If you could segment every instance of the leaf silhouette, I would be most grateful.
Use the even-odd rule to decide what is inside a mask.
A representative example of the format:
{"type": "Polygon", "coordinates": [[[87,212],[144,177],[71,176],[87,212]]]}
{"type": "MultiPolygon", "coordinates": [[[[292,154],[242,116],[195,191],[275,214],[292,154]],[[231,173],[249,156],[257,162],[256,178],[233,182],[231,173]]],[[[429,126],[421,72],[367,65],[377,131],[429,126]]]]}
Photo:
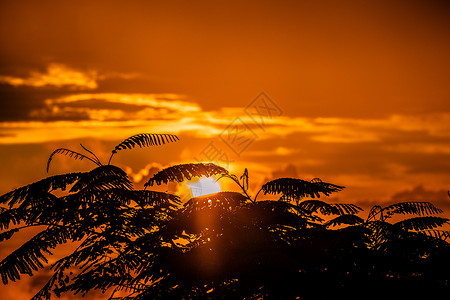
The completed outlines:
{"type": "Polygon", "coordinates": [[[162,145],[167,143],[174,142],[178,141],[179,139],[176,135],[170,134],[156,134],[143,133],[134,135],[126,139],[117,145],[112,152],[108,164],[110,164],[112,158],[118,151],[127,149],[131,149],[137,147],[146,147],[158,145],[162,145]]]}
{"type": "Polygon", "coordinates": [[[192,198],[183,205],[186,207],[192,207],[198,209],[205,207],[224,206],[229,207],[233,207],[238,206],[246,202],[247,197],[237,192],[227,191],[223,191],[225,192],[220,192],[212,194],[196,197],[192,198]]]}
{"type": "MultiPolygon", "coordinates": [[[[31,274],[48,264],[48,258],[54,246],[71,241],[76,243],[76,249],[51,265],[52,276],[33,299],[50,299],[51,295],[59,296],[65,292],[85,294],[91,290],[114,291],[110,299],[193,299],[278,298],[283,299],[314,298],[318,290],[330,298],[359,297],[366,290],[391,288],[399,282],[403,292],[420,281],[424,288],[448,289],[448,260],[450,231],[435,229],[448,223],[448,219],[432,216],[442,211],[427,202],[407,202],[394,204],[386,207],[376,206],[371,210],[367,222],[356,215],[362,209],[352,204],[330,203],[315,198],[342,190],[345,187],[323,182],[316,178],[310,181],[292,178],[281,178],[265,183],[253,199],[247,194],[249,177],[247,168],[240,178],[217,165],[204,163],[182,164],[163,169],[146,182],[144,190],[135,190],[125,171],[113,165],[103,165],[93,152],[82,146],[88,156],[62,148],[50,155],[62,154],[77,159],[90,159],[100,165],[88,172],[52,176],[8,193],[0,197],[0,202],[10,208],[0,207],[0,241],[8,240],[18,231],[31,227],[45,228],[0,262],[0,275],[4,284],[19,279],[22,274],[31,274]],[[182,204],[179,196],[168,193],[146,190],[150,186],[214,175],[218,178],[227,177],[239,185],[241,192],[226,191],[193,198],[182,204]],[[395,214],[419,216],[392,224],[385,220],[395,214]],[[276,200],[255,201],[262,190],[266,194],[279,194],[276,200]],[[54,193],[58,188],[66,193],[54,193]],[[115,295],[115,290],[123,293],[115,295]],[[306,197],[314,198],[302,201],[306,197]]],[[[120,150],[159,145],[178,140],[174,135],[141,134],[128,138],[114,149],[111,157],[120,150]]]]}
{"type": "Polygon", "coordinates": [[[15,233],[19,231],[19,229],[16,228],[0,233],[0,242],[2,242],[2,241],[10,239],[14,234],[15,233]]]}
{"type": "Polygon", "coordinates": [[[90,171],[82,174],[77,182],[73,186],[69,192],[77,192],[83,190],[89,191],[92,190],[102,190],[118,188],[123,188],[128,190],[132,190],[132,184],[128,178],[127,174],[121,169],[115,166],[111,165],[105,165],[96,168],[90,171]]]}
{"type": "Polygon", "coordinates": [[[166,143],[175,142],[179,140],[178,136],[171,134],[155,134],[141,133],[143,134],[138,134],[130,137],[126,139],[116,146],[113,151],[117,151],[125,149],[131,149],[137,146],[141,147],[147,147],[157,145],[162,145],[166,143]]]}
{"type": "Polygon", "coordinates": [[[425,215],[429,215],[442,213],[442,210],[436,207],[430,202],[399,202],[401,203],[396,203],[388,206],[383,209],[389,217],[395,214],[408,214],[425,215]]]}
{"type": "Polygon", "coordinates": [[[60,189],[64,191],[68,186],[79,180],[85,173],[78,172],[80,173],[70,173],[61,175],[57,175],[46,178],[31,184],[14,190],[1,196],[0,199],[0,203],[8,203],[12,207],[15,203],[20,203],[24,200],[31,197],[37,198],[44,193],[47,193],[55,190],[60,189]]]}
{"type": "Polygon", "coordinates": [[[73,151],[69,149],[63,148],[59,148],[52,152],[47,162],[47,173],[49,170],[50,164],[52,160],[54,155],[59,154],[65,155],[76,160],[81,160],[86,159],[96,164],[97,165],[101,165],[100,162],[87,156],[75,151],[73,151]]]}
{"type": "Polygon", "coordinates": [[[363,224],[364,220],[361,218],[353,214],[343,214],[345,215],[340,215],[333,219],[325,223],[325,227],[330,227],[344,225],[342,224],[349,225],[356,225],[363,224]]]}
{"type": "Polygon", "coordinates": [[[265,194],[277,194],[281,193],[286,196],[285,199],[301,199],[305,197],[312,197],[310,198],[320,197],[320,193],[321,193],[327,196],[333,192],[341,191],[344,187],[320,181],[321,180],[316,179],[312,181],[307,181],[299,179],[293,178],[280,178],[266,183],[261,187],[265,194]]]}
{"type": "Polygon", "coordinates": [[[306,200],[299,203],[298,206],[302,209],[311,213],[318,211],[324,215],[334,214],[335,215],[354,214],[362,210],[362,209],[357,206],[353,204],[330,204],[320,200],[306,200]]]}
{"type": "Polygon", "coordinates": [[[222,167],[216,165],[212,163],[191,163],[187,164],[181,164],[172,166],[162,170],[157,173],[145,183],[144,187],[152,186],[156,183],[158,186],[162,183],[166,184],[166,183],[175,181],[176,182],[180,182],[191,179],[195,177],[199,177],[204,176],[209,177],[215,175],[219,175],[228,174],[228,171],[222,167]]]}
{"type": "Polygon", "coordinates": [[[112,191],[112,196],[121,199],[125,199],[132,200],[139,204],[141,207],[159,205],[174,203],[177,204],[181,204],[180,197],[169,193],[163,192],[144,190],[132,190],[116,189],[112,191]]]}
{"type": "Polygon", "coordinates": [[[423,230],[419,232],[433,237],[446,241],[444,240],[450,239],[450,231],[444,230],[439,230],[432,229],[428,230],[423,230]]]}
{"type": "Polygon", "coordinates": [[[0,230],[7,229],[8,229],[11,223],[15,225],[25,218],[23,209],[16,209],[18,208],[10,209],[0,208],[1,209],[0,218],[0,230]]]}
{"type": "Polygon", "coordinates": [[[448,223],[449,220],[445,218],[439,217],[430,216],[427,216],[423,217],[419,217],[411,218],[397,222],[393,225],[403,230],[411,230],[418,231],[432,229],[439,227],[447,223],[448,223]]]}
{"type": "Polygon", "coordinates": [[[3,283],[7,284],[9,280],[14,281],[20,278],[20,274],[27,274],[31,275],[33,270],[36,271],[43,267],[43,263],[49,262],[43,253],[52,254],[49,249],[54,248],[58,244],[64,243],[71,238],[71,229],[67,227],[51,227],[41,232],[25,243],[19,248],[7,256],[0,264],[0,273],[3,283]]]}

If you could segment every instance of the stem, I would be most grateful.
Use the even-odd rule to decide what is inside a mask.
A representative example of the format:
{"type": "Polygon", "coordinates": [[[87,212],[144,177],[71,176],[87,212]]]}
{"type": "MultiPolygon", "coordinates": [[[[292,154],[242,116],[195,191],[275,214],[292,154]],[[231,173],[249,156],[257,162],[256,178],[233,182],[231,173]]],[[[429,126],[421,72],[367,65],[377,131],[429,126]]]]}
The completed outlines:
{"type": "Polygon", "coordinates": [[[260,188],[260,189],[255,196],[254,201],[255,203],[256,201],[256,200],[259,194],[262,190],[262,188],[260,188]]]}
{"type": "Polygon", "coordinates": [[[384,208],[378,205],[376,205],[370,210],[369,215],[366,221],[367,222],[371,220],[371,219],[375,219],[375,216],[378,216],[376,215],[381,214],[381,221],[384,221],[383,214],[384,208]],[[376,213],[372,213],[375,209],[379,209],[376,213]]]}
{"type": "Polygon", "coordinates": [[[99,159],[95,154],[96,153],[94,153],[85,147],[80,143],[80,145],[83,149],[91,154],[95,159],[97,163],[97,165],[101,166],[102,165],[100,160],[99,159]]]}
{"type": "Polygon", "coordinates": [[[108,162],[108,165],[110,165],[112,158],[116,152],[113,150],[108,162]]]}
{"type": "Polygon", "coordinates": [[[253,203],[256,201],[253,201],[249,195],[244,187],[242,186],[236,176],[236,179],[230,176],[226,176],[232,179],[242,190],[246,197],[253,203]]]}

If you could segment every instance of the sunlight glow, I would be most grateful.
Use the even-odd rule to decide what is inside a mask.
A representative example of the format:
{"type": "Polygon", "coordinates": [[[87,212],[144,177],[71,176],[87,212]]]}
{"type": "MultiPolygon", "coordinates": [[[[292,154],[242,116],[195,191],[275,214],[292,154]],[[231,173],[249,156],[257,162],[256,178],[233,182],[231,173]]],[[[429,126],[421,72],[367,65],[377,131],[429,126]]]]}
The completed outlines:
{"type": "Polygon", "coordinates": [[[216,193],[221,191],[221,187],[219,183],[213,178],[209,177],[210,178],[202,178],[196,182],[188,185],[191,190],[193,197],[196,197],[211,194],[216,193]]]}

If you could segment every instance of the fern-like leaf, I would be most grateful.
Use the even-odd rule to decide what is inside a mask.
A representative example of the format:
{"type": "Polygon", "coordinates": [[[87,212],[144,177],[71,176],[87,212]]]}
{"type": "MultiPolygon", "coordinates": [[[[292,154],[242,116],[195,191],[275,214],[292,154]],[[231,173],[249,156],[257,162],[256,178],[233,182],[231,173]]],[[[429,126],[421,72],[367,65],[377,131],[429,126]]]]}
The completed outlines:
{"type": "Polygon", "coordinates": [[[436,207],[429,202],[403,202],[399,203],[393,204],[382,209],[386,212],[387,218],[395,214],[413,214],[422,216],[425,215],[430,215],[442,213],[442,210],[436,207]]]}
{"type": "Polygon", "coordinates": [[[393,238],[398,237],[399,229],[395,230],[395,226],[387,222],[382,221],[378,220],[372,221],[366,221],[363,225],[371,231],[369,238],[371,242],[369,247],[376,249],[381,249],[382,244],[393,238]]]}
{"type": "Polygon", "coordinates": [[[19,231],[19,229],[17,228],[16,228],[0,233],[0,242],[10,239],[14,234],[15,233],[19,231]]]}
{"type": "Polygon", "coordinates": [[[138,134],[130,137],[126,139],[116,146],[113,151],[117,151],[125,149],[131,149],[137,146],[141,147],[147,147],[157,145],[162,145],[167,143],[174,142],[178,141],[179,139],[176,135],[170,134],[155,134],[141,133],[143,134],[138,134]]]}
{"type": "Polygon", "coordinates": [[[403,230],[409,230],[418,231],[434,229],[434,228],[442,226],[447,223],[448,223],[449,220],[445,218],[438,217],[432,216],[425,216],[423,217],[419,217],[411,218],[404,220],[398,222],[394,224],[397,227],[403,230]]]}
{"type": "Polygon", "coordinates": [[[0,219],[0,230],[7,229],[8,229],[10,224],[12,223],[14,225],[19,224],[19,222],[25,218],[24,213],[22,209],[12,208],[8,209],[4,208],[1,208],[0,219]]]}
{"type": "Polygon", "coordinates": [[[177,204],[181,204],[180,197],[176,195],[164,192],[144,190],[134,190],[116,189],[111,191],[114,197],[121,198],[122,200],[126,199],[131,200],[137,203],[142,207],[151,206],[158,206],[167,204],[172,207],[173,203],[177,204]]]}
{"type": "Polygon", "coordinates": [[[321,193],[327,196],[333,192],[341,191],[344,187],[320,181],[321,180],[316,179],[309,181],[293,178],[280,178],[266,183],[261,187],[265,194],[277,194],[281,193],[286,196],[286,199],[301,199],[305,197],[312,197],[310,198],[320,197],[320,193],[321,193]]]}
{"type": "Polygon", "coordinates": [[[324,215],[328,215],[331,214],[335,215],[354,214],[362,210],[362,209],[357,206],[353,204],[335,204],[337,203],[330,204],[320,200],[306,200],[299,203],[298,206],[302,209],[311,213],[317,212],[317,211],[324,215]]]}
{"type": "Polygon", "coordinates": [[[59,154],[65,155],[76,160],[81,160],[86,159],[92,162],[97,165],[101,165],[98,161],[87,156],[78,152],[70,150],[70,149],[63,148],[59,148],[52,152],[47,162],[47,173],[49,170],[50,164],[52,160],[54,155],[59,154]]]}
{"type": "Polygon", "coordinates": [[[67,173],[69,174],[58,175],[52,176],[41,180],[26,186],[19,188],[1,196],[0,197],[0,203],[8,203],[11,207],[15,204],[20,203],[27,198],[32,197],[38,196],[44,193],[48,193],[57,189],[65,190],[67,186],[72,184],[81,178],[85,173],[67,173]]]}
{"type": "Polygon", "coordinates": [[[324,224],[326,227],[331,227],[343,225],[359,225],[364,223],[363,219],[353,214],[345,214],[337,217],[329,221],[324,224]]]}
{"type": "Polygon", "coordinates": [[[375,221],[378,215],[380,215],[379,219],[382,220],[383,220],[383,209],[381,206],[377,205],[376,205],[372,207],[369,213],[366,221],[368,222],[371,221],[375,221]]]}
{"type": "Polygon", "coordinates": [[[131,149],[137,147],[143,148],[144,147],[155,146],[177,141],[180,139],[176,135],[170,134],[156,134],[143,133],[134,135],[126,139],[117,145],[112,152],[108,164],[110,164],[112,158],[118,151],[126,149],[131,149]]]}
{"type": "Polygon", "coordinates": [[[10,281],[15,281],[16,279],[20,279],[20,274],[27,274],[31,275],[33,271],[37,271],[45,265],[42,264],[48,262],[44,254],[44,252],[48,254],[52,254],[49,249],[55,248],[57,244],[65,243],[72,236],[70,227],[50,227],[44,231],[40,232],[30,240],[22,245],[22,246],[10,254],[0,262],[0,273],[3,283],[6,284],[10,281]]]}
{"type": "Polygon", "coordinates": [[[308,225],[315,225],[311,222],[320,221],[318,222],[324,221],[320,218],[309,214],[303,214],[303,211],[290,203],[280,201],[264,200],[255,202],[247,203],[240,211],[241,215],[237,214],[238,218],[244,219],[244,223],[248,219],[257,226],[287,226],[293,228],[304,228],[308,225]]]}
{"type": "Polygon", "coordinates": [[[208,177],[215,175],[221,175],[228,174],[228,171],[222,167],[216,165],[212,163],[192,163],[188,164],[181,164],[172,166],[162,170],[157,173],[145,183],[144,187],[152,186],[156,183],[158,186],[162,183],[166,184],[166,183],[175,181],[176,182],[180,182],[191,179],[195,177],[199,177],[203,176],[208,177]]]}
{"type": "Polygon", "coordinates": [[[219,205],[229,207],[235,207],[240,205],[246,202],[247,197],[237,192],[227,191],[223,191],[225,192],[221,192],[192,198],[183,205],[186,207],[193,207],[199,209],[206,207],[213,207],[219,205]]]}
{"type": "Polygon", "coordinates": [[[445,241],[448,239],[450,239],[450,231],[444,230],[440,230],[431,229],[427,230],[423,230],[419,232],[428,235],[445,241]]]}
{"type": "Polygon", "coordinates": [[[111,165],[104,165],[94,169],[89,172],[83,173],[80,179],[73,186],[69,192],[77,192],[83,190],[89,190],[98,191],[117,188],[121,188],[129,190],[133,189],[132,188],[132,184],[128,178],[127,174],[123,170],[118,167],[111,165]]]}

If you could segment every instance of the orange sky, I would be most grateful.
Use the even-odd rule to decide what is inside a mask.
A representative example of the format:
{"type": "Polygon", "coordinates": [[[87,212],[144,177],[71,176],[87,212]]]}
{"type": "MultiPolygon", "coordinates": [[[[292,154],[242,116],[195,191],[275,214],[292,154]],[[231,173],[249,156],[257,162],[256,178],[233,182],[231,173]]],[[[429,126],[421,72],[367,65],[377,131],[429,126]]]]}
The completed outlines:
{"type": "MultiPolygon", "coordinates": [[[[293,176],[308,180],[318,176],[323,180],[348,187],[337,195],[339,201],[358,204],[366,208],[375,203],[416,200],[431,201],[450,214],[450,128],[450,11],[447,1],[294,1],[126,1],[1,1],[0,6],[0,188],[1,193],[44,177],[47,157],[55,148],[66,147],[80,151],[80,142],[94,151],[105,161],[114,145],[130,135],[143,132],[178,134],[181,142],[157,148],[119,153],[113,161],[126,169],[140,187],[148,172],[175,163],[206,160],[205,151],[213,147],[231,162],[221,162],[239,175],[247,166],[254,189],[270,178],[293,176]],[[232,149],[233,129],[236,124],[246,130],[242,144],[232,149]],[[256,115],[254,108],[265,103],[272,107],[272,115],[256,115]]],[[[53,161],[51,174],[91,168],[90,164],[59,157],[53,161]]]]}

